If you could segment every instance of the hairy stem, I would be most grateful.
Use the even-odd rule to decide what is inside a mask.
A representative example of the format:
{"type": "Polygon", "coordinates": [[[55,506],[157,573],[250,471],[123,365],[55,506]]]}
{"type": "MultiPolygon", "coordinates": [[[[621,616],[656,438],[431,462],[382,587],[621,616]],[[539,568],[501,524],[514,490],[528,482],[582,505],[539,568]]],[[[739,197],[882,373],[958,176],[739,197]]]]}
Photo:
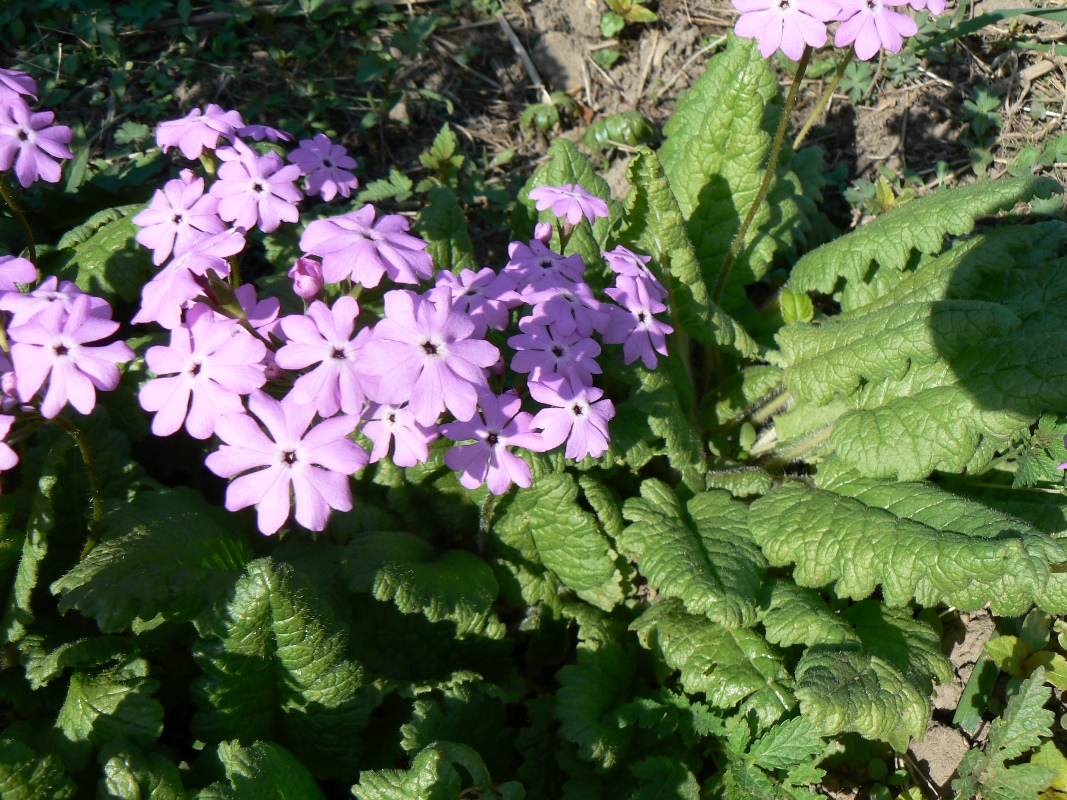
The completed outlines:
{"type": "Polygon", "coordinates": [[[4,180],[0,177],[0,194],[4,199],[21,228],[27,244],[30,262],[36,266],[37,258],[34,238],[27,220],[17,203],[13,194],[4,180]]]}
{"type": "Polygon", "coordinates": [[[821,115],[837,88],[847,67],[851,62],[855,54],[854,47],[850,46],[845,57],[839,66],[829,86],[820,98],[815,108],[811,113],[793,142],[792,148],[795,152],[800,146],[815,122],[821,115]]]}
{"type": "Polygon", "coordinates": [[[767,195],[774,177],[791,112],[796,100],[802,80],[806,71],[812,50],[811,46],[806,46],[797,68],[795,76],[782,109],[777,130],[772,145],[768,162],[760,188],[745,217],[719,272],[712,298],[714,303],[719,303],[726,285],[727,279],[744,243],[747,233],[761,204],[767,195]]]}
{"type": "Polygon", "coordinates": [[[92,501],[92,519],[89,536],[79,558],[84,558],[95,546],[99,539],[100,527],[104,514],[104,506],[102,490],[95,467],[92,452],[88,441],[83,432],[73,422],[61,417],[55,417],[51,421],[71,435],[78,447],[85,466],[89,482],[92,501]]]}

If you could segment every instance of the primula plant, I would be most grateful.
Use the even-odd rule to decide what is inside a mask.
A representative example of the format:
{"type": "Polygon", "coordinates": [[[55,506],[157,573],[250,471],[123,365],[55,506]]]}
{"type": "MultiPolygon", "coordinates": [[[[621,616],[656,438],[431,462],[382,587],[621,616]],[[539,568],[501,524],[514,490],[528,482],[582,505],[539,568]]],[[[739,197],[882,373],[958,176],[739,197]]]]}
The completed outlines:
{"type": "MultiPolygon", "coordinates": [[[[5,797],[302,798],[816,798],[827,771],[902,758],[931,725],[934,692],[957,677],[940,644],[945,620],[988,607],[1000,627],[956,711],[958,727],[974,734],[1000,700],[1003,713],[957,771],[960,797],[1035,797],[1065,775],[1052,733],[1051,687],[1067,688],[1061,620],[1067,609],[1067,519],[1062,489],[1067,381],[1067,223],[1035,212],[1062,190],[1051,180],[1025,176],[930,193],[835,238],[820,210],[824,171],[820,151],[785,142],[788,118],[812,48],[833,41],[866,60],[917,30],[902,3],[739,3],[738,33],[679,103],[658,150],[636,146],[621,203],[578,148],[560,137],[516,199],[506,261],[478,263],[455,191],[431,180],[416,212],[355,201],[359,162],[323,133],[304,140],[214,104],[158,125],[155,138],[173,170],[146,202],[102,210],[54,241],[43,239],[10,180],[0,186],[24,239],[1,258],[0,559],[7,586],[0,685],[8,725],[0,736],[0,789],[5,797]],[[766,57],[780,49],[800,65],[785,100],[766,57]]],[[[33,193],[59,180],[73,132],[30,104],[37,87],[24,73],[0,70],[0,169],[33,193]]],[[[874,796],[923,796],[908,772],[870,769],[874,796]]]]}

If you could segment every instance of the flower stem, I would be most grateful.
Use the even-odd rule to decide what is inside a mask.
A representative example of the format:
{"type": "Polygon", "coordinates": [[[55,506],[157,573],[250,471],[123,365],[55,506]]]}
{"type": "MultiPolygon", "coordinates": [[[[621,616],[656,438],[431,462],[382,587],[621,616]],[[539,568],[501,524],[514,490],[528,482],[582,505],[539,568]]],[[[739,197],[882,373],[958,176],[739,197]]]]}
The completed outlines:
{"type": "Polygon", "coordinates": [[[793,142],[792,148],[795,152],[800,146],[815,122],[821,115],[837,88],[847,67],[851,62],[855,54],[854,47],[850,46],[844,58],[839,66],[829,86],[820,98],[815,108],[811,113],[793,142]]]}
{"type": "Polygon", "coordinates": [[[3,197],[21,228],[27,244],[30,262],[36,266],[37,258],[34,238],[27,220],[17,203],[13,194],[4,180],[0,177],[0,193],[3,197]]]}
{"type": "Polygon", "coordinates": [[[797,95],[813,49],[807,45],[798,64],[796,73],[782,109],[777,130],[771,148],[769,160],[760,188],[745,217],[719,272],[712,298],[714,304],[719,302],[725,288],[727,279],[743,245],[750,226],[761,204],[767,195],[774,177],[791,111],[795,104],[797,95]]]}
{"type": "Polygon", "coordinates": [[[92,502],[92,520],[89,537],[81,553],[80,558],[84,558],[96,545],[99,539],[100,528],[104,514],[104,506],[102,490],[94,464],[93,456],[88,440],[80,429],[73,422],[61,417],[55,417],[52,422],[70,434],[79,448],[86,470],[90,487],[92,502]]]}

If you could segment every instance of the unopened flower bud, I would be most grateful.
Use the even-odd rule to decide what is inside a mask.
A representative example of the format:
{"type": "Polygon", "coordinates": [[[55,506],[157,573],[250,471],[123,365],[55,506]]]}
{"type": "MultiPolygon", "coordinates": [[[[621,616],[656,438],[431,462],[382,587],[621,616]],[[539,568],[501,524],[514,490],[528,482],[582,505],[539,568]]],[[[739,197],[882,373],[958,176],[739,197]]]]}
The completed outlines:
{"type": "Polygon", "coordinates": [[[321,291],[324,282],[321,263],[313,259],[302,257],[297,259],[294,265],[288,274],[293,280],[293,292],[305,300],[315,299],[321,291]]]}
{"type": "Polygon", "coordinates": [[[535,225],[534,234],[534,238],[541,241],[543,244],[548,245],[551,240],[553,232],[552,224],[544,222],[540,222],[535,225]]]}

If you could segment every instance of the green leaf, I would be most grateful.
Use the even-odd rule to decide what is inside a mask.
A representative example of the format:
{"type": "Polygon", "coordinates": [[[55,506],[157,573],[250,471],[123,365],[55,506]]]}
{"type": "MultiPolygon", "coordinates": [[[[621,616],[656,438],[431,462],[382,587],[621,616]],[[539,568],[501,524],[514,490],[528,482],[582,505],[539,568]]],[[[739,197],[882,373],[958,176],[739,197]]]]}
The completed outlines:
{"type": "Polygon", "coordinates": [[[31,607],[32,594],[39,578],[40,567],[48,551],[49,536],[55,525],[55,510],[53,506],[53,497],[59,477],[59,469],[72,442],[64,436],[47,454],[33,499],[22,548],[22,554],[8,600],[2,624],[2,638],[5,643],[17,642],[25,636],[28,628],[34,621],[34,614],[31,607]]]}
{"type": "Polygon", "coordinates": [[[39,758],[30,747],[20,741],[0,740],[0,795],[6,800],[69,800],[76,796],[77,788],[75,783],[65,775],[61,760],[52,753],[39,758]]]}
{"type": "Polygon", "coordinates": [[[273,742],[253,741],[247,747],[235,740],[220,742],[217,749],[218,757],[225,771],[227,783],[217,782],[196,794],[196,800],[316,800],[326,799],[306,767],[288,751],[273,742]]]}
{"type": "Polygon", "coordinates": [[[468,234],[466,217],[453,190],[445,186],[434,186],[427,193],[428,203],[421,208],[415,233],[429,243],[428,250],[436,270],[448,270],[458,275],[465,268],[476,272],[479,268],[474,256],[473,245],[468,234]]]}
{"type": "Polygon", "coordinates": [[[681,670],[680,683],[690,693],[703,692],[713,708],[729,709],[746,700],[745,707],[754,710],[763,724],[772,723],[792,711],[796,704],[792,691],[792,681],[785,669],[781,653],[754,630],[743,628],[725,628],[703,617],[688,614],[679,600],[667,600],[650,607],[631,625],[643,646],[657,653],[671,669],[681,670]]]}
{"type": "Polygon", "coordinates": [[[765,735],[750,746],[748,754],[759,767],[768,770],[783,769],[806,762],[824,749],[825,743],[822,735],[808,717],[802,716],[784,722],[775,726],[765,735]]]}
{"type": "Polygon", "coordinates": [[[419,537],[399,532],[367,532],[358,536],[346,547],[342,569],[350,589],[359,592],[370,592],[377,600],[394,603],[405,614],[420,613],[433,623],[447,620],[455,623],[455,636],[481,635],[496,639],[505,637],[505,628],[492,609],[500,589],[491,569],[481,558],[464,551],[449,551],[436,558],[431,546],[419,537]]]}
{"type": "Polygon", "coordinates": [[[121,666],[92,673],[76,671],[72,674],[65,700],[56,720],[57,735],[69,761],[85,763],[93,747],[100,747],[122,737],[138,745],[151,745],[163,731],[163,707],[152,695],[160,685],[158,681],[148,678],[149,664],[143,659],[135,659],[121,666]]]}
{"type": "Polygon", "coordinates": [[[735,500],[726,492],[707,492],[696,495],[683,507],[668,485],[651,478],[641,484],[641,498],[632,498],[624,505],[624,516],[633,523],[626,528],[619,540],[621,548],[635,561],[651,586],[665,596],[680,599],[690,613],[701,614],[726,627],[747,627],[755,624],[757,617],[757,595],[765,569],[765,562],[747,527],[747,506],[735,500]]]}
{"type": "Polygon", "coordinates": [[[454,180],[466,158],[461,154],[457,155],[458,142],[450,126],[446,123],[437,134],[429,150],[420,155],[419,159],[423,166],[437,173],[437,178],[447,185],[454,180]]]}
{"type": "Polygon", "coordinates": [[[783,578],[776,578],[765,585],[761,591],[761,618],[767,640],[784,647],[800,644],[807,646],[818,644],[841,644],[855,641],[856,637],[850,626],[832,612],[820,594],[814,590],[798,586],[793,581],[783,578]]]}
{"type": "Polygon", "coordinates": [[[949,190],[942,190],[898,207],[873,219],[855,231],[840,237],[806,255],[794,264],[789,284],[798,291],[834,292],[839,278],[856,283],[866,280],[873,261],[882,269],[903,270],[911,257],[913,249],[923,253],[939,253],[943,248],[945,234],[960,235],[972,231],[976,217],[991,215],[1036,197],[1046,197],[1061,190],[1052,179],[1029,176],[974,184],[949,190]]]}
{"type": "Polygon", "coordinates": [[[403,202],[411,197],[414,185],[411,179],[397,169],[391,168],[388,179],[378,179],[370,182],[357,194],[356,203],[373,203],[395,198],[396,202],[403,202]]]}
{"type": "Polygon", "coordinates": [[[352,787],[352,792],[358,800],[459,800],[462,784],[459,775],[441,748],[428,747],[417,756],[408,770],[382,770],[360,772],[358,785],[352,787]]]}
{"type": "Polygon", "coordinates": [[[979,794],[997,800],[1026,796],[1030,797],[1048,787],[1056,777],[1056,770],[1039,764],[1023,764],[1008,768],[1005,763],[1019,757],[1053,735],[1050,728],[1056,716],[1044,707],[1051,697],[1051,690],[1044,682],[1044,669],[1038,668],[1030,678],[1022,682],[1010,699],[1001,717],[993,722],[985,749],[969,751],[958,769],[959,778],[953,781],[952,788],[963,798],[970,798],[979,794]]]}
{"type": "Polygon", "coordinates": [[[25,668],[25,676],[34,690],[43,687],[63,673],[65,669],[75,667],[99,667],[111,662],[122,663],[137,653],[129,638],[113,636],[97,636],[65,642],[51,649],[42,636],[31,634],[19,641],[20,662],[25,668]]]}
{"type": "Polygon", "coordinates": [[[156,751],[146,755],[132,745],[126,744],[122,746],[115,743],[105,747],[101,752],[100,759],[103,763],[103,776],[98,783],[97,800],[185,800],[186,796],[177,766],[156,751]]]}
{"type": "MultiPolygon", "coordinates": [[[[536,553],[536,561],[555,574],[581,597],[596,606],[609,610],[625,597],[621,575],[616,565],[617,555],[598,527],[595,517],[578,505],[578,487],[570,473],[550,473],[537,478],[531,487],[517,491],[493,528],[496,535],[513,546],[518,545],[523,553],[536,553]]],[[[532,567],[519,567],[520,571],[530,572],[532,567]]],[[[502,553],[505,559],[517,564],[502,553]]]]}
{"type": "Polygon", "coordinates": [[[646,117],[636,111],[624,111],[600,116],[590,124],[582,138],[582,144],[593,150],[603,150],[617,144],[621,144],[633,147],[644,144],[654,144],[657,138],[656,130],[646,117]]]}
{"type": "Polygon", "coordinates": [[[630,796],[630,800],[700,800],[700,783],[684,763],[675,757],[665,756],[650,756],[640,760],[630,766],[629,771],[639,781],[636,791],[630,796]]]}
{"type": "Polygon", "coordinates": [[[105,538],[87,556],[51,586],[52,593],[60,595],[59,608],[64,613],[75,609],[97,620],[103,632],[117,632],[161,614],[165,619],[191,621],[208,612],[233,587],[241,569],[253,554],[247,543],[236,534],[230,514],[206,504],[200,494],[187,488],[140,492],[132,502],[110,507],[104,519],[105,538]]]}
{"type": "Polygon", "coordinates": [[[795,322],[810,322],[814,317],[814,309],[811,299],[806,293],[795,290],[789,287],[783,287],[780,293],[779,303],[784,322],[788,325],[795,322]]]}
{"type": "MultiPolygon", "coordinates": [[[[741,224],[758,192],[781,107],[780,91],[775,73],[759,53],[754,40],[739,39],[730,32],[726,51],[712,59],[706,71],[679,101],[674,114],[664,128],[666,140],[660,149],[660,158],[683,215],[704,274],[705,283],[713,294],[724,259],[741,224]]],[[[725,286],[720,303],[729,314],[751,313],[743,287],[761,278],[768,270],[777,248],[792,242],[799,219],[793,183],[784,177],[789,165],[783,164],[767,198],[762,202],[725,286]]]]}
{"type": "MultiPolygon", "coordinates": [[[[1052,572],[1051,566],[1067,560],[1063,546],[1019,521],[990,510],[976,519],[960,512],[977,510],[972,504],[929,486],[925,499],[937,502],[926,512],[917,511],[905,517],[881,507],[885,500],[854,498],[791,483],[756,501],[750,508],[749,527],[772,567],[794,564],[793,577],[799,585],[818,589],[833,583],[837,596],[862,600],[880,586],[887,605],[903,606],[913,599],[923,606],[952,605],[962,610],[976,610],[991,602],[995,614],[1014,616],[1025,612],[1034,603],[1056,614],[1064,600],[1063,577],[1052,572]]],[[[915,489],[915,485],[900,485],[883,489],[899,497],[915,489]]]]}
{"type": "MultiPolygon", "coordinates": [[[[529,199],[529,191],[541,186],[559,186],[565,184],[577,184],[608,203],[612,219],[617,217],[620,209],[618,203],[611,200],[611,192],[607,182],[596,173],[588,159],[566,138],[554,138],[549,147],[549,160],[534,173],[520,192],[513,223],[515,237],[523,240],[531,238],[535,222],[549,222],[555,227],[556,219],[550,209],[535,213],[534,205],[529,199]]],[[[602,263],[601,252],[606,249],[610,223],[610,219],[598,218],[591,228],[584,220],[576,226],[568,243],[565,254],[580,253],[589,268],[602,263]]],[[[558,232],[553,241],[558,247],[558,232]]]]}
{"type": "Polygon", "coordinates": [[[251,562],[211,626],[211,633],[194,654],[205,675],[194,683],[193,694],[199,710],[193,722],[198,735],[212,742],[231,737],[247,741],[268,736],[287,747],[318,775],[348,775],[359,745],[357,735],[366,725],[370,704],[359,691],[364,679],[361,666],[347,657],[347,635],[309,587],[301,585],[293,568],[264,558],[251,562]]]}
{"type": "MultiPolygon", "coordinates": [[[[752,357],[759,351],[758,346],[743,328],[711,301],[701,268],[686,230],[685,222],[658,157],[649,148],[641,147],[631,160],[628,169],[628,178],[633,187],[625,202],[628,224],[623,237],[624,243],[653,258],[652,267],[668,291],[671,317],[687,334],[706,344],[733,348],[743,356],[752,357]]],[[[678,342],[675,337],[671,341],[676,347],[678,342]]]]}
{"type": "Polygon", "coordinates": [[[139,229],[132,221],[132,216],[144,209],[139,204],[104,210],[95,214],[83,224],[71,230],[59,240],[56,252],[48,257],[48,269],[60,277],[74,281],[82,291],[102,296],[113,302],[118,298],[132,303],[140,297],[142,287],[155,272],[148,250],[137,243],[134,238],[139,229]]]}

